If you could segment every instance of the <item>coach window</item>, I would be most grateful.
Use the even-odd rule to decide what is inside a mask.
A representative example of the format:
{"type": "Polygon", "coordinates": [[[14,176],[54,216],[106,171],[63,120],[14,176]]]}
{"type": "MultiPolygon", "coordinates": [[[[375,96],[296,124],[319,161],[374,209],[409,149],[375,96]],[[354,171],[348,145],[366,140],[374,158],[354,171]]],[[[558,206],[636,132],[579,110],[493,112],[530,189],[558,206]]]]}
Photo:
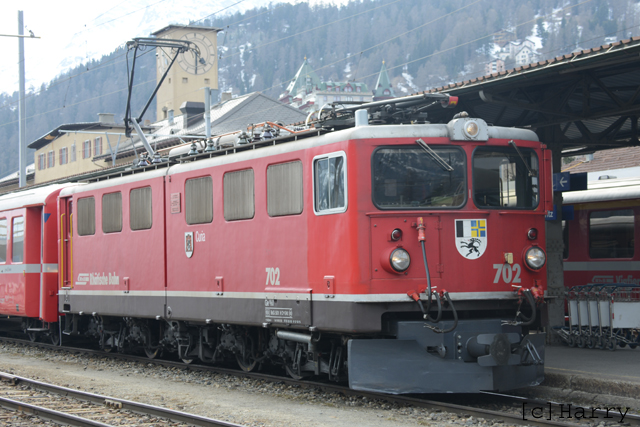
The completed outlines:
{"type": "Polygon", "coordinates": [[[589,253],[591,258],[632,258],[634,255],[634,217],[632,208],[622,210],[598,211],[590,212],[589,221],[589,253]]]}
{"type": "Polygon", "coordinates": [[[303,186],[302,161],[294,161],[293,162],[271,165],[267,167],[267,205],[268,215],[272,217],[288,215],[296,215],[302,213],[303,209],[303,186]]]}
{"type": "Polygon", "coordinates": [[[417,144],[413,146],[397,147],[385,147],[377,149],[372,155],[372,191],[374,204],[381,209],[405,209],[442,208],[461,207],[465,201],[466,187],[465,182],[466,158],[463,150],[455,147],[429,146],[432,151],[428,152],[417,144]]]}
{"type": "Polygon", "coordinates": [[[255,213],[254,173],[253,169],[244,170],[224,173],[224,214],[225,220],[229,221],[247,219],[253,218],[255,213]]]}
{"type": "Polygon", "coordinates": [[[533,209],[537,207],[539,199],[538,172],[538,159],[534,151],[527,148],[519,147],[519,152],[512,147],[479,147],[473,153],[473,188],[474,202],[477,207],[488,208],[517,209],[533,209]]]}
{"type": "Polygon", "coordinates": [[[139,230],[150,229],[152,225],[152,194],[151,187],[144,187],[131,190],[130,195],[130,226],[131,230],[139,230]]]}
{"type": "Polygon", "coordinates": [[[24,258],[24,217],[14,217],[12,220],[12,263],[19,263],[23,262],[24,258]]]}
{"type": "Polygon", "coordinates": [[[188,225],[207,223],[211,223],[213,219],[213,193],[212,178],[209,176],[187,180],[185,186],[185,201],[186,221],[188,225]]]}
{"type": "Polygon", "coordinates": [[[4,218],[0,220],[0,263],[6,263],[7,243],[7,220],[8,219],[4,218]]]}
{"type": "Polygon", "coordinates": [[[95,235],[95,202],[94,197],[86,197],[78,200],[77,205],[77,231],[79,236],[91,235],[95,235]]]}
{"type": "Polygon", "coordinates": [[[328,214],[344,212],[347,210],[347,188],[346,155],[344,152],[339,152],[314,158],[313,162],[314,168],[314,209],[317,214],[328,214]]]}
{"type": "Polygon", "coordinates": [[[102,198],[102,229],[104,233],[122,232],[122,196],[121,192],[114,193],[104,194],[102,198]]]}

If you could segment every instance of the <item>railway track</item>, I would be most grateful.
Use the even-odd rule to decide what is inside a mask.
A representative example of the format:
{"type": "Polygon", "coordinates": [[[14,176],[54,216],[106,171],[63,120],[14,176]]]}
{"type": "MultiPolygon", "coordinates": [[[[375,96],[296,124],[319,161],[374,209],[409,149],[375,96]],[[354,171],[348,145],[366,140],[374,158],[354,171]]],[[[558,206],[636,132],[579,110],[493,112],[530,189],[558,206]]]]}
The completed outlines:
{"type": "Polygon", "coordinates": [[[364,399],[377,400],[401,406],[421,408],[437,413],[449,413],[463,419],[474,420],[482,419],[512,425],[560,426],[558,427],[597,425],[603,421],[611,424],[640,426],[640,415],[627,413],[623,407],[621,414],[614,410],[583,408],[587,412],[584,416],[576,415],[576,411],[580,406],[564,404],[543,400],[496,393],[487,393],[468,395],[429,395],[428,399],[423,396],[399,396],[353,390],[338,384],[293,379],[288,377],[255,372],[250,372],[208,365],[188,364],[181,362],[143,357],[70,347],[63,347],[42,343],[33,343],[29,341],[0,337],[0,341],[5,341],[51,349],[57,351],[94,355],[141,363],[192,371],[210,372],[251,379],[282,383],[295,386],[318,389],[328,393],[339,393],[352,400],[364,399]]]}
{"type": "MultiPolygon", "coordinates": [[[[126,400],[85,392],[0,372],[0,406],[7,411],[17,412],[63,425],[87,427],[132,426],[140,427],[165,426],[169,424],[173,426],[232,427],[241,427],[239,425],[178,411],[126,400]]],[[[0,422],[6,421],[8,416],[6,412],[4,416],[0,413],[0,422]]]]}

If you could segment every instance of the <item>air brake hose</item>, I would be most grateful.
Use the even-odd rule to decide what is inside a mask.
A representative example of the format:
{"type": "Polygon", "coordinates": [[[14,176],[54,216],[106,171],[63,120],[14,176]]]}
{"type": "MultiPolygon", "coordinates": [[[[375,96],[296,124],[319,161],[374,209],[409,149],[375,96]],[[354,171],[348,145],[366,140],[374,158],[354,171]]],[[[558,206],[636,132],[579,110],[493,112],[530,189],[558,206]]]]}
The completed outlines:
{"type": "Polygon", "coordinates": [[[423,307],[421,302],[419,302],[421,309],[424,314],[425,320],[429,321],[433,323],[437,323],[441,320],[442,314],[442,305],[439,294],[436,294],[436,300],[438,309],[436,318],[432,318],[429,313],[430,312],[433,295],[429,269],[426,255],[425,240],[426,240],[424,231],[425,227],[422,217],[419,217],[417,222],[418,238],[421,244],[423,259],[423,261],[425,268],[428,286],[426,292],[428,297],[426,311],[423,307]]]}
{"type": "Polygon", "coordinates": [[[449,328],[443,330],[434,326],[428,325],[424,326],[432,330],[437,333],[448,333],[456,329],[458,322],[458,317],[457,312],[453,304],[447,291],[443,291],[443,295],[449,304],[451,308],[454,319],[453,325],[449,328]]]}
{"type": "Polygon", "coordinates": [[[525,326],[530,325],[534,323],[536,319],[536,306],[534,297],[529,289],[523,289],[522,293],[527,302],[530,306],[532,310],[532,314],[530,318],[526,316],[518,309],[518,313],[523,319],[523,323],[520,324],[525,326]]]}

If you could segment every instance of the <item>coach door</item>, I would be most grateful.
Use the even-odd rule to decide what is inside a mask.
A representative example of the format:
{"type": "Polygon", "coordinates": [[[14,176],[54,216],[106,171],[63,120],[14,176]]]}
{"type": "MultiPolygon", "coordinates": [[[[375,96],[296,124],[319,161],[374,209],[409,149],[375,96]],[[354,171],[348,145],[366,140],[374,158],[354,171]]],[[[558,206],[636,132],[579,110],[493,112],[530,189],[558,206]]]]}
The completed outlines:
{"type": "Polygon", "coordinates": [[[73,243],[72,239],[73,235],[73,202],[71,198],[67,198],[61,200],[60,231],[61,240],[60,243],[60,265],[61,269],[60,274],[61,282],[60,284],[61,288],[73,288],[73,243]]]}

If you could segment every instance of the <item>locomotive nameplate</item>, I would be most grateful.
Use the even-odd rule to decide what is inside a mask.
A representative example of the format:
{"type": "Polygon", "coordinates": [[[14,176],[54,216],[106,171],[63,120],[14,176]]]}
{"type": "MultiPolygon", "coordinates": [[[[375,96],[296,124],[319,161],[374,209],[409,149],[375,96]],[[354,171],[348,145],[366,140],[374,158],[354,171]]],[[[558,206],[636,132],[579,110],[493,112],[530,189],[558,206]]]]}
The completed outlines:
{"type": "Polygon", "coordinates": [[[311,293],[300,295],[300,290],[298,290],[298,294],[294,300],[278,294],[268,294],[265,298],[265,323],[287,325],[291,325],[310,326],[312,322],[311,315],[311,293]]]}
{"type": "Polygon", "coordinates": [[[176,214],[181,212],[181,194],[179,193],[173,193],[171,194],[170,203],[170,208],[171,214],[176,214]]]}

